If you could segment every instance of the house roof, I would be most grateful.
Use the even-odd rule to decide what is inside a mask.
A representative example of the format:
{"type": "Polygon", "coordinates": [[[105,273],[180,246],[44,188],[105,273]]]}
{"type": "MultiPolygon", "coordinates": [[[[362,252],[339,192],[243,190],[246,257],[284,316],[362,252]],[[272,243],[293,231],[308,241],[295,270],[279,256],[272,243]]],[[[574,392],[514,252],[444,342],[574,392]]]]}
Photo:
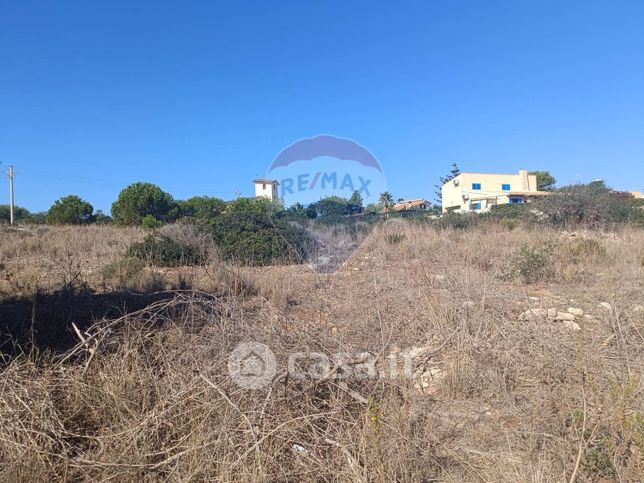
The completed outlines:
{"type": "MultiPolygon", "coordinates": [[[[466,174],[469,175],[486,175],[507,176],[519,176],[522,174],[519,172],[508,173],[488,172],[477,172],[463,171],[465,172],[460,172],[456,177],[466,174]]],[[[535,176],[534,174],[530,174],[530,172],[528,172],[529,177],[530,176],[535,176]]]]}
{"type": "Polygon", "coordinates": [[[396,211],[400,211],[405,209],[418,207],[423,205],[427,205],[429,203],[424,199],[414,199],[410,200],[404,200],[395,204],[393,208],[396,211]]]}
{"type": "Polygon", "coordinates": [[[279,185],[279,182],[276,180],[260,178],[257,178],[253,180],[255,184],[263,183],[270,184],[274,183],[278,185],[279,185]]]}

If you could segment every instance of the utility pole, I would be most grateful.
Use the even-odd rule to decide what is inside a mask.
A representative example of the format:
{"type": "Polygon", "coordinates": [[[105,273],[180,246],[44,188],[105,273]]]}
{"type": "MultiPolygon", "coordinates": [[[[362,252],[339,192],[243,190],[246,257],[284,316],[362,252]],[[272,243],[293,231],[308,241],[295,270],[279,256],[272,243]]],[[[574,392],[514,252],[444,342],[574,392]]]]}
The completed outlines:
{"type": "Polygon", "coordinates": [[[14,179],[15,175],[14,170],[11,164],[8,169],[8,175],[10,187],[10,224],[14,224],[14,179]]]}

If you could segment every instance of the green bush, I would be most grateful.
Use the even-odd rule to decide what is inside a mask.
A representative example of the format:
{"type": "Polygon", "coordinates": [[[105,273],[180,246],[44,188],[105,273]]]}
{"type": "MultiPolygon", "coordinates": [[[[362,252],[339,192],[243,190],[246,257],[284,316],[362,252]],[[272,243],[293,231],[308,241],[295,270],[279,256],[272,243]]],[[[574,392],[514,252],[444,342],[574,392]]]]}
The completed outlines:
{"type": "Polygon", "coordinates": [[[532,247],[525,245],[514,255],[512,262],[512,269],[513,275],[520,278],[527,283],[534,283],[545,279],[552,275],[553,271],[552,257],[554,252],[554,248],[552,244],[548,243],[542,246],[532,247]]]}
{"type": "Polygon", "coordinates": [[[519,221],[525,219],[529,216],[529,204],[521,204],[504,204],[492,206],[489,213],[483,215],[497,220],[507,219],[519,221]]]}
{"type": "Polygon", "coordinates": [[[141,225],[145,216],[151,216],[162,222],[169,222],[175,220],[178,214],[178,208],[171,195],[165,192],[155,185],[150,183],[137,182],[131,185],[121,191],[117,200],[112,205],[112,216],[115,223],[122,225],[141,225]]]}
{"type": "Polygon", "coordinates": [[[205,196],[195,196],[186,200],[178,201],[179,213],[180,217],[197,219],[198,220],[210,220],[223,213],[226,208],[226,204],[222,199],[205,196]]]}
{"type": "Polygon", "coordinates": [[[141,260],[150,265],[162,267],[171,267],[200,265],[207,262],[207,258],[194,247],[174,241],[167,236],[151,234],[146,237],[143,241],[132,245],[128,249],[127,256],[141,260]]]}
{"type": "Polygon", "coordinates": [[[244,213],[252,213],[267,216],[280,214],[283,210],[283,207],[280,202],[269,200],[265,198],[239,198],[228,203],[225,210],[225,214],[244,213]]]}
{"type": "Polygon", "coordinates": [[[619,192],[611,190],[600,180],[586,185],[567,186],[556,191],[551,195],[535,202],[532,206],[542,214],[543,220],[555,225],[564,226],[583,226],[593,228],[602,228],[625,224],[644,226],[644,200],[635,198],[629,193],[619,192]]]}
{"type": "Polygon", "coordinates": [[[519,221],[515,219],[509,218],[503,218],[499,220],[499,224],[503,227],[510,231],[512,231],[513,230],[519,226],[519,221]]]}
{"type": "Polygon", "coordinates": [[[87,224],[93,221],[93,206],[76,195],[69,195],[58,200],[51,206],[46,215],[46,220],[48,224],[87,224]]]}
{"type": "Polygon", "coordinates": [[[349,215],[354,211],[353,205],[349,203],[349,201],[343,198],[336,196],[328,196],[311,205],[316,214],[317,217],[335,217],[349,215]]]}
{"type": "MultiPolygon", "coordinates": [[[[14,206],[14,221],[18,222],[21,221],[30,221],[31,213],[26,209],[18,206],[14,206]]],[[[0,205],[0,222],[10,223],[10,205],[0,205]]]]}
{"type": "Polygon", "coordinates": [[[295,223],[279,220],[273,220],[263,213],[234,211],[225,213],[220,217],[211,222],[211,229],[214,240],[223,258],[241,263],[253,265],[262,265],[286,263],[300,263],[307,257],[312,245],[312,241],[304,229],[295,223]]]}
{"type": "Polygon", "coordinates": [[[463,230],[479,226],[485,219],[484,215],[469,213],[447,213],[437,222],[437,226],[442,229],[448,229],[463,230]]]}
{"type": "Polygon", "coordinates": [[[153,230],[159,228],[164,225],[163,224],[163,223],[152,215],[146,215],[142,220],[141,224],[143,228],[153,230]]]}

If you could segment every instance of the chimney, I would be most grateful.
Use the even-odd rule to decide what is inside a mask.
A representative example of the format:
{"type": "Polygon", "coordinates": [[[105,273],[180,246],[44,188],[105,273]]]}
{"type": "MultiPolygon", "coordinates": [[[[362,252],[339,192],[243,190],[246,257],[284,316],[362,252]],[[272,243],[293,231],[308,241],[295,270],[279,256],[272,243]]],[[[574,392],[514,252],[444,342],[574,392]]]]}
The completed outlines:
{"type": "Polygon", "coordinates": [[[521,189],[523,191],[530,191],[528,170],[522,168],[519,172],[521,189]]]}

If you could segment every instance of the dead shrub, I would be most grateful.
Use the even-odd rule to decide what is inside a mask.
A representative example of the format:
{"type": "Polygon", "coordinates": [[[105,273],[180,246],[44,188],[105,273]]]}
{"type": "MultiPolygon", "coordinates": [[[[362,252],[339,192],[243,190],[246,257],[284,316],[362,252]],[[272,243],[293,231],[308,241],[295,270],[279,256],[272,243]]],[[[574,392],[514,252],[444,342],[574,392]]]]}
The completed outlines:
{"type": "Polygon", "coordinates": [[[406,238],[405,234],[398,233],[395,233],[391,234],[387,234],[385,237],[386,242],[390,245],[398,245],[403,242],[406,238]]]}
{"type": "Polygon", "coordinates": [[[520,278],[526,283],[535,283],[552,277],[554,273],[554,269],[552,261],[554,250],[552,243],[546,243],[542,245],[536,246],[523,245],[515,254],[512,261],[511,270],[514,276],[520,278]]]}
{"type": "Polygon", "coordinates": [[[604,244],[596,239],[585,238],[572,241],[567,247],[567,249],[571,257],[578,261],[582,261],[588,258],[601,259],[605,258],[607,254],[607,250],[604,244]]]}
{"type": "Polygon", "coordinates": [[[218,250],[211,235],[200,230],[192,224],[188,223],[176,223],[163,226],[159,231],[160,234],[179,244],[189,247],[195,251],[201,260],[211,261],[220,259],[218,250]]]}
{"type": "Polygon", "coordinates": [[[103,279],[103,284],[114,290],[135,291],[135,292],[150,293],[165,290],[166,286],[166,281],[163,274],[146,268],[145,263],[141,260],[131,257],[124,257],[108,264],[102,268],[101,272],[103,279]]]}

